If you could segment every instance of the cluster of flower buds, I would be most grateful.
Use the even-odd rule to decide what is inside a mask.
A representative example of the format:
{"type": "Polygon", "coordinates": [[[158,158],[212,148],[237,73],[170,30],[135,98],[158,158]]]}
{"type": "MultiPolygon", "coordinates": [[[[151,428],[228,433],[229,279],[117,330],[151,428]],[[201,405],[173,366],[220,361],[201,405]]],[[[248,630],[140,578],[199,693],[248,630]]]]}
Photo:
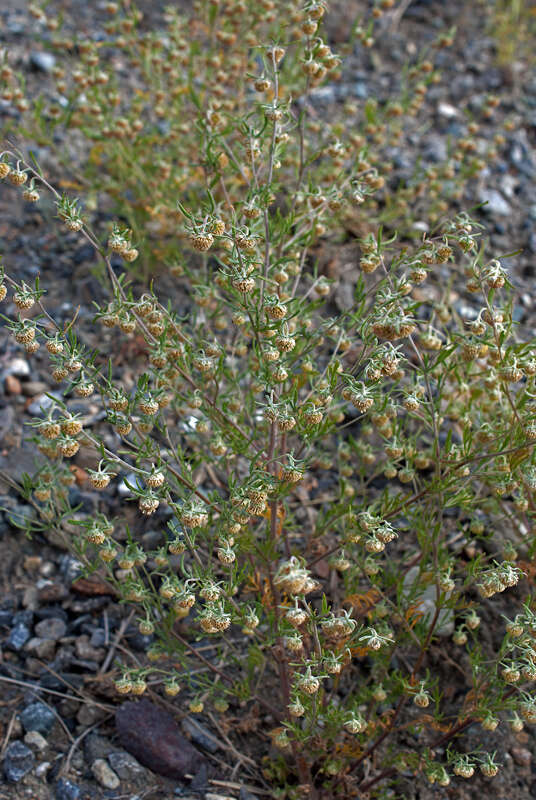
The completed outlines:
{"type": "Polygon", "coordinates": [[[482,596],[488,598],[497,593],[502,592],[507,588],[515,586],[519,581],[523,574],[519,568],[514,566],[509,562],[503,562],[497,565],[492,568],[482,573],[480,581],[477,586],[482,596]]]}
{"type": "Polygon", "coordinates": [[[293,595],[308,594],[316,588],[317,582],[311,577],[309,572],[301,560],[295,556],[291,556],[289,560],[283,562],[278,569],[274,578],[274,584],[278,590],[289,595],[293,595]]]}
{"type": "Polygon", "coordinates": [[[108,239],[108,248],[111,252],[119,254],[126,262],[133,262],[139,256],[139,251],[131,244],[131,231],[127,228],[121,228],[115,225],[108,239]]]}

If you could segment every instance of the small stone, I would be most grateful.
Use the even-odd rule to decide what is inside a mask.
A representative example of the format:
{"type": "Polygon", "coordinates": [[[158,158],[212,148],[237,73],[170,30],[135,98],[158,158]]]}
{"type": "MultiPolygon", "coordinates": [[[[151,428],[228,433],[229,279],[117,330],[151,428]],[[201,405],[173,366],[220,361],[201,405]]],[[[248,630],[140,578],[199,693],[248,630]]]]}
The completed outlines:
{"type": "Polygon", "coordinates": [[[55,788],[55,800],[78,800],[81,795],[81,790],[77,785],[66,779],[61,778],[58,781],[55,788]]]}
{"type": "Polygon", "coordinates": [[[34,771],[35,776],[39,778],[46,776],[46,774],[50,769],[52,765],[50,761],[43,761],[38,764],[34,771]]]}
{"type": "Polygon", "coordinates": [[[26,731],[37,731],[46,736],[51,730],[56,718],[53,712],[47,706],[40,702],[36,702],[27,706],[19,715],[20,720],[23,726],[26,731]]]}
{"type": "Polygon", "coordinates": [[[110,741],[106,737],[100,736],[96,733],[92,733],[85,738],[84,743],[84,755],[86,760],[89,764],[93,764],[96,761],[106,759],[112,748],[110,741]]]}
{"type": "Polygon", "coordinates": [[[220,745],[217,739],[204,726],[186,716],[181,722],[181,726],[185,734],[197,745],[208,752],[213,753],[217,752],[220,749],[220,745]]]}
{"type": "Polygon", "coordinates": [[[530,766],[532,758],[532,752],[526,748],[513,747],[510,752],[516,764],[526,767],[530,766]]]}
{"type": "Polygon", "coordinates": [[[93,763],[91,768],[94,776],[98,783],[105,788],[110,789],[115,789],[119,786],[120,781],[116,773],[109,766],[104,759],[96,759],[93,763]]]}
{"type": "Polygon", "coordinates": [[[89,637],[86,635],[78,637],[75,643],[75,649],[78,658],[86,660],[92,660],[100,663],[105,655],[105,650],[92,647],[89,641],[89,637]]]}
{"type": "Polygon", "coordinates": [[[34,51],[30,53],[30,62],[33,68],[43,72],[50,73],[55,66],[56,60],[53,54],[45,52],[34,51]]]}
{"type": "Polygon", "coordinates": [[[38,590],[38,598],[41,603],[53,603],[65,599],[68,595],[68,591],[64,584],[51,582],[45,585],[38,590]]]}
{"type": "Polygon", "coordinates": [[[59,566],[59,570],[61,575],[67,583],[71,583],[81,576],[82,572],[82,565],[79,560],[70,555],[66,555],[61,557],[59,566]]]}
{"type": "Polygon", "coordinates": [[[12,624],[13,618],[13,612],[8,609],[0,609],[0,627],[8,627],[12,624]]]}
{"type": "Polygon", "coordinates": [[[106,634],[104,628],[97,628],[91,633],[90,643],[92,647],[100,647],[106,644],[106,634]]]}
{"type": "MultiPolygon", "coordinates": [[[[55,405],[55,401],[45,393],[43,393],[36,397],[30,405],[28,406],[27,411],[31,416],[42,417],[55,405]]],[[[49,394],[62,400],[61,394],[57,392],[50,392],[49,394]]]]}
{"type": "Polygon", "coordinates": [[[5,375],[13,375],[18,378],[22,378],[30,376],[30,365],[25,359],[21,358],[14,358],[4,372],[5,375]]]}
{"type": "Polygon", "coordinates": [[[21,384],[21,386],[23,395],[27,397],[35,397],[43,394],[47,392],[48,388],[47,384],[42,381],[27,381],[21,384]]]}
{"type": "Polygon", "coordinates": [[[11,743],[6,750],[4,760],[4,773],[7,781],[14,783],[22,779],[33,767],[35,763],[35,757],[32,751],[22,741],[18,740],[11,743]]]}
{"type": "Polygon", "coordinates": [[[37,609],[38,603],[38,589],[36,585],[32,584],[25,589],[22,599],[22,603],[23,607],[34,611],[37,609]]]}
{"type": "Polygon", "coordinates": [[[121,780],[134,780],[144,775],[146,771],[132,755],[124,751],[116,751],[108,754],[108,760],[111,767],[121,780]]]}
{"type": "Polygon", "coordinates": [[[7,522],[14,528],[25,528],[27,524],[33,521],[35,517],[35,513],[32,507],[20,504],[16,504],[11,507],[5,514],[7,522]]]}
{"type": "Polygon", "coordinates": [[[46,749],[48,745],[47,741],[42,734],[35,730],[30,730],[25,734],[24,739],[24,743],[29,746],[34,747],[38,750],[42,751],[46,749]]]}
{"type": "Polygon", "coordinates": [[[117,484],[117,492],[120,497],[126,497],[132,495],[132,492],[128,485],[136,487],[137,483],[137,477],[135,473],[129,473],[117,484]]]}
{"type": "Polygon", "coordinates": [[[78,723],[86,728],[92,726],[93,724],[106,716],[106,711],[99,707],[88,704],[82,704],[76,715],[76,719],[78,723]]]}
{"type": "Polygon", "coordinates": [[[48,619],[44,619],[37,624],[34,629],[36,634],[40,637],[45,639],[49,639],[56,641],[62,638],[66,633],[67,627],[65,623],[61,618],[53,617],[48,619]]]}
{"type": "Polygon", "coordinates": [[[25,646],[25,651],[43,660],[51,660],[54,656],[56,644],[53,640],[47,639],[43,639],[39,637],[32,637],[25,646]]]}
{"type": "Polygon", "coordinates": [[[117,710],[115,720],[120,742],[124,749],[136,757],[139,762],[158,774],[181,780],[186,774],[199,775],[207,771],[207,760],[181,733],[177,724],[172,716],[150,701],[143,699],[139,701],[127,701],[117,710]]]}
{"type": "Polygon", "coordinates": [[[9,395],[20,395],[22,391],[22,386],[20,380],[16,376],[8,374],[5,378],[4,383],[5,393],[9,395]]]}
{"type": "Polygon", "coordinates": [[[440,102],[437,109],[440,116],[450,119],[459,115],[459,110],[451,104],[444,102],[440,102]]]}
{"type": "Polygon", "coordinates": [[[6,648],[16,651],[20,651],[24,646],[30,637],[31,636],[30,631],[27,626],[22,623],[17,623],[11,630],[6,642],[6,648]]]}
{"type": "Polygon", "coordinates": [[[29,628],[33,626],[34,618],[34,612],[30,609],[24,609],[16,612],[13,617],[13,625],[17,625],[21,623],[29,628]]]}
{"type": "Polygon", "coordinates": [[[485,203],[483,207],[483,211],[493,215],[507,216],[511,214],[511,208],[509,204],[498,190],[494,189],[482,189],[479,194],[479,198],[480,202],[485,203]]]}

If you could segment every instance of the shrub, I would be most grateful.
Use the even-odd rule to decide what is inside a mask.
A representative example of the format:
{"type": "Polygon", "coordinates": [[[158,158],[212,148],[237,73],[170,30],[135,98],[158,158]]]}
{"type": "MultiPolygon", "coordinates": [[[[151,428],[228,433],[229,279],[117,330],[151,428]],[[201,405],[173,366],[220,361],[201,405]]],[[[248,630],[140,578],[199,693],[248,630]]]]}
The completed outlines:
{"type": "MultiPolygon", "coordinates": [[[[486,96],[479,111],[472,105],[464,109],[466,123],[461,134],[451,137],[445,161],[427,164],[417,157],[407,178],[391,177],[393,149],[421,134],[420,114],[430,88],[441,79],[437,51],[453,43],[453,31],[442,32],[401,72],[399,94],[357,102],[351,95],[342,104],[337,98],[337,82],[342,79],[341,56],[333,50],[322,30],[324,7],[321,2],[205,2],[193,3],[190,12],[167,9],[163,31],[144,30],[140,11],[110,4],[103,32],[84,38],[52,11],[35,9],[36,29],[43,31],[43,44],[52,49],[58,59],[50,86],[33,99],[23,80],[6,64],[0,75],[4,96],[23,116],[15,121],[13,133],[47,146],[93,203],[109,211],[129,228],[142,257],[128,271],[146,276],[164,265],[181,275],[184,265],[185,233],[175,199],[197,209],[209,189],[217,205],[225,204],[227,191],[252,219],[264,201],[263,184],[275,179],[281,204],[294,194],[297,213],[325,195],[326,202],[317,215],[329,218],[329,226],[320,220],[315,237],[351,231],[360,236],[381,225],[416,237],[415,220],[434,223],[449,210],[449,201],[462,196],[464,184],[496,156],[505,139],[499,132],[495,143],[478,137],[479,123],[492,117],[498,99],[486,96]],[[380,194],[368,201],[366,210],[347,200],[355,188],[350,181],[358,174],[380,194]],[[257,175],[261,158],[273,133],[272,176],[257,175]]],[[[385,37],[381,13],[394,5],[387,0],[357,19],[346,52],[355,40],[363,58],[385,37]]]]}
{"type": "MultiPolygon", "coordinates": [[[[260,80],[270,83],[272,98],[257,104],[245,90],[239,117],[217,133],[204,121],[187,145],[189,165],[204,163],[204,178],[188,175],[184,191],[168,184],[163,195],[196,256],[180,256],[193,309],[182,319],[152,291],[139,292],[113,269],[109,258],[116,252],[129,264],[145,245],[143,233],[134,233],[126,183],[102,166],[97,180],[118,182],[124,213],[103,245],[86,221],[78,201],[64,197],[13,147],[1,155],[0,174],[36,202],[42,190],[54,194],[60,221],[96,247],[111,286],[110,302],[96,309],[95,323],[117,331],[99,353],[90,353],[78,338],[76,321],[61,329],[46,309],[43,289],[4,277],[0,294],[9,294],[17,312],[5,321],[15,338],[30,354],[44,344],[50,355],[50,375],[65,391],[42,418],[33,419],[35,447],[50,460],[19,488],[42,516],[31,528],[58,532],[90,573],[97,571],[136,612],[140,631],[156,636],[145,664],[125,661],[117,666],[117,693],[141,695],[150,683],[171,697],[183,690],[194,714],[209,704],[223,715],[232,703],[260,734],[262,710],[272,721],[271,740],[281,755],[263,762],[262,775],[276,798],[386,797],[389,785],[410,774],[447,786],[453,775],[469,779],[477,767],[489,777],[500,768],[491,752],[458,748],[458,738],[476,722],[489,732],[508,719],[514,730],[536,719],[529,683],[536,678],[533,632],[536,621],[530,596],[513,588],[532,570],[536,424],[534,407],[535,343],[522,341],[512,317],[512,284],[500,260],[486,256],[479,223],[463,212],[440,220],[432,233],[401,247],[379,227],[361,236],[360,274],[349,310],[330,318],[333,282],[317,273],[311,254],[318,237],[339,229],[332,215],[352,201],[367,211],[383,184],[381,169],[344,154],[342,163],[306,135],[304,114],[295,118],[279,72],[288,56],[278,42],[265,48],[260,80]],[[66,488],[74,479],[69,466],[82,444],[95,454],[88,481],[105,496],[124,474],[136,475],[126,483],[140,512],[131,524],[102,514],[86,517],[70,507],[66,488]],[[115,361],[122,340],[135,333],[144,346],[133,382],[122,378],[115,361]],[[72,410],[73,396],[100,403],[106,414],[104,425],[90,430],[72,410]],[[140,540],[143,518],[162,513],[169,527],[159,546],[149,551],[140,540]],[[478,297],[479,312],[464,317],[452,304],[452,282],[478,297]],[[500,618],[504,591],[516,596],[497,643],[481,633],[500,618]],[[460,664],[465,677],[454,701],[449,691],[460,664]],[[195,645],[200,640],[210,642],[209,656],[195,645]]],[[[311,3],[299,23],[312,29],[323,7],[311,3]]],[[[298,40],[296,66],[312,47],[308,32],[298,40]]],[[[240,64],[236,97],[241,93],[244,66],[240,64]]],[[[193,128],[195,102],[184,116],[193,128]]]]}

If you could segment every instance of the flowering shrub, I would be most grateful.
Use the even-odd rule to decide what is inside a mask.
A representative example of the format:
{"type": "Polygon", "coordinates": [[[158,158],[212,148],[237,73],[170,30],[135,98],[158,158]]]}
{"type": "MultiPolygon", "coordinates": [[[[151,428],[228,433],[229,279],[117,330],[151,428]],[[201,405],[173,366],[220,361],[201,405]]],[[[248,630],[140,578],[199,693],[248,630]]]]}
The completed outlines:
{"type": "MultiPolygon", "coordinates": [[[[436,64],[438,51],[453,43],[453,31],[442,32],[401,76],[398,95],[358,102],[350,95],[343,104],[337,103],[335,89],[342,78],[341,56],[330,47],[322,30],[324,7],[323,2],[258,2],[202,0],[182,14],[174,6],[166,10],[164,31],[142,30],[142,13],[133,7],[120,8],[118,3],[106,3],[107,21],[93,39],[83,37],[53,14],[53,7],[30,6],[45,46],[52,48],[58,59],[49,90],[32,99],[24,82],[7,63],[0,70],[1,96],[22,114],[12,132],[47,146],[75,177],[79,187],[127,224],[140,259],[129,271],[133,274],[148,274],[164,264],[179,276],[184,270],[185,229],[175,200],[197,207],[209,189],[216,203],[226,202],[226,193],[244,206],[244,225],[259,216],[266,184],[278,185],[281,199],[294,195],[296,214],[314,210],[319,220],[309,239],[348,230],[362,234],[381,224],[393,230],[412,232],[415,220],[437,221],[449,208],[449,200],[461,197],[464,184],[494,158],[506,139],[498,132],[493,142],[478,137],[480,122],[492,118],[498,98],[487,96],[479,110],[465,108],[466,124],[451,141],[445,161],[426,165],[417,158],[410,178],[390,181],[392,150],[420,133],[419,115],[430,87],[442,79],[436,64]],[[270,174],[259,169],[269,139],[271,140],[270,174]],[[364,190],[380,193],[370,198],[365,211],[359,204],[364,190]]],[[[363,55],[373,50],[385,12],[394,7],[394,0],[381,0],[354,25],[353,37],[363,55]]]]}
{"type": "MultiPolygon", "coordinates": [[[[432,233],[401,248],[378,227],[360,237],[360,273],[349,310],[330,317],[333,282],[315,272],[314,243],[339,225],[336,214],[354,204],[373,217],[385,179],[360,142],[353,149],[331,138],[319,149],[314,129],[286,92],[281,70],[303,74],[303,97],[330,55],[314,37],[324,6],[309,2],[292,27],[290,53],[278,42],[262,48],[254,79],[265,101],[257,103],[246,89],[247,69],[242,60],[211,88],[223,87],[221,105],[194,92],[195,80],[177,95],[170,131],[181,118],[186,126],[181,179],[134,154],[131,185],[115,172],[121,149],[138,147],[132,124],[141,112],[133,110],[124,136],[111,135],[94,186],[114,194],[124,213],[103,244],[88,224],[78,201],[64,197],[13,147],[0,157],[0,175],[36,203],[42,190],[54,194],[60,222],[92,244],[102,259],[111,290],[109,303],[96,309],[95,324],[118,331],[109,352],[89,353],[76,335],[76,321],[61,329],[47,310],[44,289],[3,276],[0,295],[13,301],[16,314],[4,318],[15,339],[31,354],[44,344],[50,355],[50,374],[64,393],[33,424],[35,445],[48,460],[20,489],[41,514],[34,528],[55,529],[90,572],[97,571],[136,612],[140,631],[155,637],[142,666],[126,660],[117,666],[117,693],[142,695],[149,685],[172,697],[183,691],[194,714],[209,706],[223,714],[234,704],[242,715],[268,713],[273,722],[271,739],[280,756],[263,762],[262,777],[276,798],[384,797],[401,776],[415,775],[444,786],[454,777],[493,776],[501,766],[492,752],[465,750],[461,733],[475,723],[490,731],[507,720],[516,731],[536,717],[530,685],[536,677],[533,603],[514,588],[533,568],[532,519],[536,484],[535,343],[523,341],[512,319],[512,286],[501,261],[487,256],[479,224],[463,212],[440,220],[432,233]],[[128,266],[145,247],[143,227],[153,213],[128,204],[140,172],[139,195],[149,186],[167,224],[182,229],[180,265],[193,307],[185,319],[152,291],[139,292],[127,283],[128,266]],[[82,444],[95,454],[89,483],[106,495],[124,474],[140,520],[163,511],[169,526],[155,550],[142,546],[139,527],[99,514],[88,517],[69,507],[66,487],[75,479],[69,466],[82,444]],[[123,338],[135,334],[144,346],[133,384],[124,382],[113,358],[123,338]],[[90,431],[72,410],[73,397],[90,397],[105,410],[105,424],[90,431]],[[451,303],[451,282],[478,297],[479,313],[465,319],[451,303]],[[480,632],[492,622],[502,628],[503,642],[496,648],[480,632]],[[454,701],[446,688],[459,664],[464,676],[454,701]],[[109,260],[114,253],[125,259],[125,272],[118,278],[109,260]],[[501,619],[504,591],[511,593],[509,619],[501,619]],[[196,645],[199,640],[211,643],[208,656],[196,645]]],[[[240,50],[241,14],[227,14],[219,25],[218,4],[201,5],[213,23],[201,33],[240,50]]],[[[149,37],[144,59],[161,79],[183,87],[168,60],[155,61],[153,52],[168,46],[149,37]]],[[[257,5],[264,23],[278,25],[272,2],[257,5]]],[[[108,96],[100,80],[90,86],[96,103],[108,96]]],[[[185,38],[178,17],[172,16],[169,30],[185,38]]],[[[130,16],[119,25],[129,47],[130,16]]],[[[194,37],[189,58],[201,52],[194,37]]]]}

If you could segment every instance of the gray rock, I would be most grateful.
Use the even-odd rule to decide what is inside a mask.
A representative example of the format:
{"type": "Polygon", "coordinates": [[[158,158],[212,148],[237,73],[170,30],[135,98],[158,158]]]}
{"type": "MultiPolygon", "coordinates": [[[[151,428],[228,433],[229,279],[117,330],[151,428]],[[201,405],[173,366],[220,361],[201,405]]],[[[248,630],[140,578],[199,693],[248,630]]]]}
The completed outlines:
{"type": "Polygon", "coordinates": [[[35,776],[39,778],[44,778],[49,770],[50,770],[52,766],[51,762],[47,761],[41,761],[36,767],[34,771],[35,776]]]}
{"type": "Polygon", "coordinates": [[[56,641],[65,636],[67,628],[66,623],[61,619],[57,617],[53,617],[48,619],[44,619],[35,625],[35,633],[41,638],[56,641]]]}
{"type": "Polygon", "coordinates": [[[41,751],[45,750],[48,745],[47,741],[42,734],[35,730],[31,730],[26,733],[24,737],[24,743],[29,746],[41,751]]]}
{"type": "Polygon", "coordinates": [[[120,497],[126,497],[131,495],[132,493],[127,484],[127,483],[136,488],[138,481],[139,483],[139,478],[136,474],[131,472],[126,475],[119,483],[117,487],[117,492],[120,497]]]}
{"type": "Polygon", "coordinates": [[[133,780],[145,775],[145,769],[133,756],[125,751],[116,751],[108,754],[108,761],[111,767],[121,780],[133,780]]]}
{"type": "Polygon", "coordinates": [[[35,757],[32,751],[22,742],[18,740],[11,743],[6,750],[4,760],[4,773],[7,781],[15,783],[21,780],[33,767],[35,763],[35,757]]]}
{"type": "Polygon", "coordinates": [[[24,623],[17,623],[11,630],[6,642],[6,648],[16,651],[20,651],[24,646],[30,637],[31,636],[30,631],[24,623]]]}
{"type": "Polygon", "coordinates": [[[19,715],[19,717],[25,731],[37,731],[46,736],[52,728],[56,718],[53,712],[44,704],[40,702],[34,702],[26,707],[19,715]]]}
{"type": "MultiPolygon", "coordinates": [[[[28,406],[27,411],[31,416],[41,417],[45,416],[46,412],[50,410],[55,404],[54,400],[46,394],[41,394],[28,406]]],[[[61,395],[58,391],[53,391],[48,393],[57,399],[61,399],[61,395]]]]}
{"type": "Polygon", "coordinates": [[[91,633],[90,643],[92,647],[100,647],[104,645],[106,641],[106,634],[104,628],[97,628],[91,633]]]}
{"type": "Polygon", "coordinates": [[[80,708],[76,715],[77,722],[87,728],[91,726],[101,719],[103,719],[106,715],[106,711],[99,707],[88,704],[81,704],[80,708]]]}
{"type": "Polygon", "coordinates": [[[181,722],[182,731],[189,736],[193,742],[205,750],[211,753],[215,753],[220,749],[220,745],[217,739],[205,728],[198,722],[186,717],[181,722]]]}
{"type": "Polygon", "coordinates": [[[60,561],[59,570],[61,575],[67,583],[71,583],[79,577],[82,573],[82,564],[77,559],[70,555],[63,555],[60,561]]]}
{"type": "Polygon", "coordinates": [[[2,374],[3,378],[8,375],[12,375],[16,377],[21,378],[28,377],[30,374],[30,366],[28,362],[24,359],[19,357],[20,358],[14,358],[10,363],[5,369],[2,374]]]}
{"type": "Polygon", "coordinates": [[[119,778],[115,772],[109,766],[104,759],[96,759],[91,766],[92,772],[97,782],[106,789],[115,789],[119,786],[120,782],[119,778]]]}
{"type": "Polygon", "coordinates": [[[50,73],[55,66],[56,60],[53,54],[46,52],[32,51],[30,54],[30,63],[35,69],[43,72],[50,73]]]}
{"type": "Polygon", "coordinates": [[[25,625],[29,628],[33,625],[34,617],[34,612],[30,609],[24,609],[26,610],[21,610],[15,613],[13,617],[13,626],[21,623],[25,625]]]}
{"type": "Polygon", "coordinates": [[[13,618],[13,612],[8,609],[0,609],[0,627],[8,627],[12,624],[13,618]]]}
{"type": "Polygon", "coordinates": [[[35,517],[34,509],[29,506],[21,504],[17,504],[5,512],[6,521],[14,528],[25,528],[27,524],[33,521],[35,517]]]}
{"type": "Polygon", "coordinates": [[[369,93],[367,85],[361,81],[356,81],[353,85],[353,95],[360,99],[367,99],[369,93]]]}
{"type": "Polygon", "coordinates": [[[106,650],[92,647],[89,641],[89,637],[86,635],[82,636],[78,637],[75,643],[75,648],[78,658],[88,660],[93,660],[100,663],[104,657],[106,650]]]}
{"type": "Polygon", "coordinates": [[[484,188],[479,191],[479,201],[486,204],[483,208],[484,211],[493,215],[508,216],[511,212],[511,208],[509,204],[498,190],[494,189],[484,188]]]}
{"type": "Polygon", "coordinates": [[[55,800],[78,800],[81,795],[81,790],[77,785],[66,779],[61,778],[58,781],[55,788],[55,800]]]}
{"type": "Polygon", "coordinates": [[[447,143],[444,137],[437,135],[431,135],[428,140],[424,152],[426,158],[433,162],[440,163],[446,161],[448,158],[448,150],[447,143]]]}
{"type": "Polygon", "coordinates": [[[106,759],[112,748],[110,741],[106,738],[97,734],[93,733],[84,738],[84,755],[86,760],[89,764],[93,764],[97,760],[101,760],[106,759]]]}
{"type": "Polygon", "coordinates": [[[25,649],[29,653],[43,660],[49,660],[53,658],[57,644],[53,640],[47,639],[43,639],[39,637],[32,637],[28,642],[25,649]]]}
{"type": "Polygon", "coordinates": [[[49,389],[46,383],[42,381],[26,381],[22,383],[22,394],[27,397],[35,397],[43,394],[49,389]]]}

